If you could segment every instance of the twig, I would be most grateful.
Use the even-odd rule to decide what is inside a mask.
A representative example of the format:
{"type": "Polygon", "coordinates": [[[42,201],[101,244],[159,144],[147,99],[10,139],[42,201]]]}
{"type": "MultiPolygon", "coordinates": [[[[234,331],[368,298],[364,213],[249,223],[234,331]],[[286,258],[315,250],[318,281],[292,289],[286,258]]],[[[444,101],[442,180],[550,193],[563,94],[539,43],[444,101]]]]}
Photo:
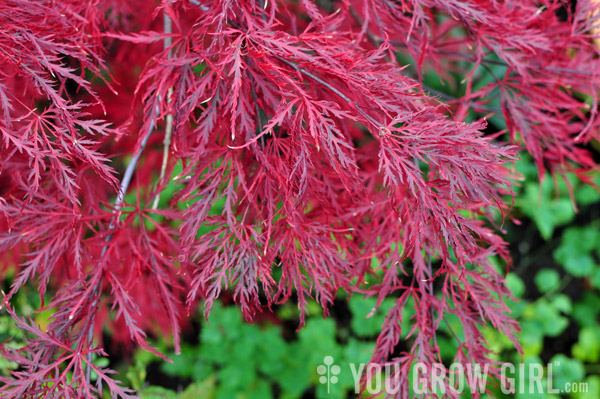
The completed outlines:
{"type": "Polygon", "coordinates": [[[442,318],[448,329],[451,333],[454,338],[457,342],[459,346],[459,348],[462,344],[462,343],[446,318],[445,315],[442,318]]]}
{"type": "MultiPolygon", "coordinates": [[[[154,121],[152,121],[148,131],[142,141],[140,146],[128,164],[122,180],[120,186],[113,212],[114,215],[117,216],[123,205],[125,194],[128,188],[142,153],[146,146],[149,138],[154,128],[154,121]]],[[[92,297],[94,297],[91,308],[94,309],[97,307],[100,297],[100,293],[99,293],[101,282],[99,278],[92,292],[92,297]]],[[[93,343],[93,334],[95,322],[95,313],[92,311],[92,319],[87,332],[87,340],[88,348],[93,343]]],[[[101,252],[100,259],[102,259],[108,249],[108,244],[114,235],[111,233],[106,237],[104,246],[101,252]]],[[[91,367],[87,366],[86,369],[86,380],[89,384],[91,381],[91,367]]],[[[115,226],[117,218],[114,217],[109,225],[109,230],[112,230],[115,226]]],[[[87,353],[87,359],[90,365],[92,362],[92,353],[87,353]]]]}
{"type": "MultiPolygon", "coordinates": [[[[497,115],[501,115],[502,111],[500,108],[483,105],[478,104],[470,100],[469,102],[470,107],[477,111],[478,110],[493,113],[497,115]]],[[[433,95],[438,96],[443,99],[447,101],[455,101],[460,100],[455,97],[432,88],[424,84],[422,84],[423,89],[433,95]]]]}
{"type": "MultiPolygon", "coordinates": [[[[155,127],[155,121],[152,119],[148,131],[142,140],[140,146],[128,164],[121,182],[114,208],[113,213],[116,217],[123,206],[125,196],[142,153],[146,146],[150,136],[155,127]]],[[[170,146],[173,121],[173,116],[169,113],[166,118],[166,125],[164,143],[163,157],[159,182],[163,179],[166,172],[166,167],[170,146]]],[[[101,279],[99,279],[92,291],[92,297],[94,297],[91,308],[96,308],[100,299],[100,292],[101,279]]],[[[92,320],[88,328],[87,335],[87,344],[89,348],[93,341],[93,337],[95,321],[95,317],[92,315],[92,320]]],[[[163,14],[164,32],[168,34],[172,33],[172,21],[166,12],[163,14]]],[[[91,366],[86,366],[86,382],[91,383],[91,366]]],[[[169,36],[164,39],[164,48],[167,49],[172,45],[172,38],[169,36]]],[[[154,200],[153,209],[157,209],[160,193],[158,193],[154,200]]],[[[115,227],[117,219],[114,216],[109,226],[109,231],[115,227]]],[[[169,104],[173,89],[169,87],[166,103],[169,104]]],[[[100,259],[102,259],[108,249],[107,243],[101,251],[100,259]]],[[[113,234],[111,233],[105,238],[105,243],[112,241],[113,234]]],[[[89,364],[92,364],[92,352],[86,355],[89,364]]],[[[156,112],[156,117],[159,118],[160,112],[157,105],[156,112]]],[[[170,59],[171,51],[169,50],[168,56],[170,59]]]]}
{"type": "Polygon", "coordinates": [[[327,89],[332,92],[351,105],[367,120],[379,129],[383,128],[383,125],[377,121],[367,113],[364,110],[359,104],[352,100],[336,88],[325,81],[311,72],[297,65],[297,64],[282,57],[275,55],[275,58],[282,62],[291,67],[302,74],[310,78],[320,84],[327,89]]]}
{"type": "MultiPolygon", "coordinates": [[[[173,126],[173,115],[169,112],[166,116],[165,136],[163,142],[163,154],[161,168],[159,178],[157,184],[158,185],[164,180],[166,172],[170,148],[171,146],[171,141],[173,126]]],[[[164,34],[172,34],[172,22],[166,11],[163,14],[164,34]]],[[[169,49],[167,57],[171,59],[172,52],[170,48],[172,44],[172,38],[169,36],[164,39],[163,45],[165,50],[169,49]]],[[[152,210],[156,210],[158,207],[160,199],[160,191],[156,193],[152,206],[152,210]]],[[[168,90],[166,101],[167,109],[170,105],[173,93],[173,89],[171,86],[168,90]]]]}

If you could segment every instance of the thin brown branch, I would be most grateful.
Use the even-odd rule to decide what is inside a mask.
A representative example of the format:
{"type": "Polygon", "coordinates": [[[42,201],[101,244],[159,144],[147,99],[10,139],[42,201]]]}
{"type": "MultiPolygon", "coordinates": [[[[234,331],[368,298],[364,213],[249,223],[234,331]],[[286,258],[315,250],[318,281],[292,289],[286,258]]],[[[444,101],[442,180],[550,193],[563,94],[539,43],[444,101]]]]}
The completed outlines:
{"type": "MultiPolygon", "coordinates": [[[[163,142],[163,154],[160,173],[157,185],[160,185],[165,178],[171,144],[171,140],[173,127],[173,115],[169,112],[166,116],[165,136],[163,142]]],[[[166,11],[163,14],[164,34],[172,34],[172,22],[166,11]]],[[[165,50],[168,50],[168,58],[170,59],[172,55],[172,52],[170,48],[172,44],[172,38],[169,36],[164,39],[163,45],[165,50]]],[[[155,196],[152,206],[153,211],[157,209],[159,204],[161,192],[159,190],[155,196]]],[[[173,94],[173,89],[171,86],[168,90],[166,101],[167,107],[169,107],[171,102],[171,98],[173,94]]]]}

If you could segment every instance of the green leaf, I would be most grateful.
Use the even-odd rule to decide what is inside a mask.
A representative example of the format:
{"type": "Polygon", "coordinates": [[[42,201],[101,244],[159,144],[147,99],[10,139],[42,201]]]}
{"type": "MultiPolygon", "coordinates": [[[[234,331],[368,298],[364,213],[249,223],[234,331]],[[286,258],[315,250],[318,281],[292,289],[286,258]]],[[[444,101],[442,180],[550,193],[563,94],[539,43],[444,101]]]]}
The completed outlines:
{"type": "Polygon", "coordinates": [[[522,346],[524,355],[536,355],[540,354],[543,348],[543,335],[541,330],[538,324],[534,321],[528,320],[524,320],[521,324],[520,342],[522,346]]]}
{"type": "Polygon", "coordinates": [[[377,336],[381,330],[387,310],[393,305],[393,301],[387,299],[370,317],[369,314],[374,310],[376,303],[376,298],[367,298],[358,295],[354,295],[349,300],[349,308],[352,313],[351,328],[359,337],[368,337],[377,336]]]}
{"type": "Polygon", "coordinates": [[[550,304],[557,310],[566,314],[570,314],[572,311],[572,304],[571,300],[568,296],[563,294],[559,294],[552,298],[550,304]]]}
{"type": "Polygon", "coordinates": [[[584,383],[587,384],[587,389],[583,392],[572,393],[571,396],[574,399],[581,399],[600,398],[600,376],[596,375],[592,375],[585,379],[584,383]]]}
{"type": "Polygon", "coordinates": [[[577,301],[574,306],[573,313],[573,317],[577,322],[581,326],[588,326],[586,327],[596,326],[597,324],[598,315],[600,311],[600,296],[592,292],[585,292],[582,298],[577,301]]]}
{"type": "Polygon", "coordinates": [[[519,276],[514,273],[509,273],[506,278],[506,284],[507,288],[511,291],[512,295],[517,298],[521,298],[525,291],[525,286],[522,280],[519,276]]]}
{"type": "Polygon", "coordinates": [[[590,205],[600,200],[600,195],[592,186],[586,185],[577,190],[575,194],[575,198],[578,204],[585,205],[590,205]]]}
{"type": "Polygon", "coordinates": [[[590,226],[585,227],[570,227],[565,230],[562,236],[562,244],[573,248],[580,252],[590,252],[597,248],[597,247],[600,242],[600,232],[597,228],[590,226]]]}
{"type": "Polygon", "coordinates": [[[146,388],[142,391],[138,393],[139,397],[142,399],[177,399],[177,395],[176,392],[167,389],[162,387],[156,386],[151,386],[146,388]]]}
{"type": "MultiPolygon", "coordinates": [[[[558,303],[552,303],[542,298],[532,304],[528,305],[523,315],[524,320],[523,325],[527,322],[528,332],[536,334],[540,333],[544,335],[555,337],[562,333],[569,323],[568,319],[560,314],[561,311],[569,310],[571,306],[562,299],[558,299],[558,303]]],[[[523,327],[523,333],[525,333],[525,327],[523,327]]]]}
{"type": "Polygon", "coordinates": [[[527,153],[521,155],[521,157],[515,164],[515,169],[521,174],[522,174],[526,181],[535,181],[538,175],[538,170],[530,155],[527,153]]]}
{"type": "Polygon", "coordinates": [[[190,378],[194,376],[194,367],[197,357],[197,353],[194,347],[187,345],[183,345],[182,348],[181,354],[172,356],[171,355],[172,363],[166,362],[161,363],[161,370],[169,375],[182,377],[183,378],[190,378]]]}
{"type": "Polygon", "coordinates": [[[199,382],[195,382],[189,385],[178,399],[211,399],[215,398],[215,388],[216,382],[214,376],[211,377],[199,382]]]}
{"type": "Polygon", "coordinates": [[[584,362],[597,363],[600,359],[600,326],[597,325],[593,327],[586,327],[580,330],[578,342],[572,347],[572,353],[575,358],[584,362]]]}
{"type": "Polygon", "coordinates": [[[588,254],[583,254],[574,254],[570,257],[563,263],[563,267],[572,275],[577,277],[581,277],[590,276],[595,267],[595,262],[592,256],[588,254]]]}
{"type": "MultiPolygon", "coordinates": [[[[541,193],[539,183],[531,182],[525,184],[525,192],[516,202],[520,209],[535,222],[543,238],[547,240],[551,238],[554,230],[558,226],[568,223],[574,218],[575,212],[568,196],[555,197],[552,180],[546,179],[542,182],[541,193]]],[[[559,181],[559,190],[561,185],[559,181]]]]}
{"type": "Polygon", "coordinates": [[[551,359],[552,366],[553,382],[552,386],[557,389],[564,389],[567,383],[574,383],[582,381],[585,375],[585,369],[583,365],[579,360],[570,358],[563,354],[558,354],[551,359]]]}
{"type": "Polygon", "coordinates": [[[549,269],[542,269],[535,275],[535,283],[541,293],[546,293],[558,287],[560,279],[559,273],[555,270],[549,269]]]}

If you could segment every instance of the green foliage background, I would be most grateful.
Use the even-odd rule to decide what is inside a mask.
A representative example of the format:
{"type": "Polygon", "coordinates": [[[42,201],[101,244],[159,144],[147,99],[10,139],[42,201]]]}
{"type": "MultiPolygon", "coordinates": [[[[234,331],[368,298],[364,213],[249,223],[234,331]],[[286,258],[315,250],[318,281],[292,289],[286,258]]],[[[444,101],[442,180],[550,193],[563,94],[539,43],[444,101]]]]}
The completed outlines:
{"type": "MultiPolygon", "coordinates": [[[[505,226],[516,259],[514,267],[507,277],[507,284],[517,300],[509,302],[513,316],[520,322],[523,356],[519,355],[508,339],[490,326],[483,331],[491,348],[503,362],[553,364],[554,387],[560,389],[568,382],[585,382],[589,392],[555,395],[540,392],[509,396],[496,392],[497,397],[552,399],[556,398],[589,399],[600,397],[600,239],[599,218],[600,194],[589,185],[582,183],[573,175],[567,175],[567,181],[547,179],[540,185],[535,167],[528,157],[524,157],[515,167],[526,178],[517,188],[513,213],[522,223],[505,226]],[[569,193],[570,185],[579,210],[575,212],[569,193]]],[[[376,300],[354,296],[339,299],[330,318],[323,318],[318,304],[311,304],[311,316],[302,330],[290,335],[290,326],[297,326],[297,310],[291,302],[275,310],[276,322],[267,320],[251,324],[244,322],[236,305],[216,303],[207,322],[199,313],[200,331],[197,343],[185,345],[181,355],[170,354],[173,363],[162,362],[158,365],[152,355],[141,351],[134,356],[134,364],[122,368],[129,383],[142,392],[142,398],[240,398],[336,398],[353,397],[354,383],[348,363],[367,363],[386,311],[392,304],[389,298],[372,317],[368,317],[376,300]],[[331,355],[342,368],[338,383],[331,386],[331,392],[327,394],[326,386],[319,383],[317,369],[326,355],[331,355]],[[150,385],[170,385],[173,380],[182,381],[180,392],[150,385]],[[160,377],[147,380],[147,367],[159,368],[160,377]],[[335,313],[338,307],[348,314],[335,313]]],[[[456,345],[448,328],[442,324],[443,333],[439,340],[443,359],[451,359],[456,352],[456,345]]],[[[450,317],[449,322],[455,334],[461,335],[461,325],[450,317]]],[[[411,317],[411,310],[409,306],[405,311],[405,321],[411,317]]],[[[405,337],[409,329],[407,324],[403,329],[405,337]]],[[[600,175],[594,180],[600,184],[600,175]]]]}

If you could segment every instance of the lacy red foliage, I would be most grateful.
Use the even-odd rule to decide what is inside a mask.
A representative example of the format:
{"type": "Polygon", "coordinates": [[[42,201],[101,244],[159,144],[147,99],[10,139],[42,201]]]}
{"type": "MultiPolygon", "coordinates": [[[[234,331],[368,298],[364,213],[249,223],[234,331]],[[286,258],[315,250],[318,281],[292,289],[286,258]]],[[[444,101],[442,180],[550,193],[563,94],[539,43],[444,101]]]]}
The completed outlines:
{"type": "MultiPolygon", "coordinates": [[[[31,342],[21,350],[2,349],[3,355],[22,366],[0,388],[9,397],[99,397],[106,387],[114,398],[133,395],[92,362],[92,354],[106,355],[99,347],[102,328],[110,328],[117,341],[130,341],[155,353],[146,340],[147,332],[173,334],[177,351],[182,319],[202,301],[206,313],[224,290],[229,290],[249,321],[264,308],[294,298],[303,324],[310,297],[327,309],[339,292],[398,298],[384,324],[371,360],[398,362],[401,381],[407,380],[409,367],[415,360],[429,364],[441,361],[435,335],[446,314],[455,314],[465,328],[456,361],[491,361],[479,326],[489,323],[516,342],[517,327],[502,301],[508,295],[501,273],[489,263],[492,254],[509,261],[507,249],[494,222],[510,203],[511,163],[520,148],[531,153],[542,174],[573,171],[582,176],[596,165],[584,144],[598,137],[597,98],[600,64],[593,38],[598,14],[590,1],[578,1],[575,8],[565,1],[397,0],[290,1],[128,0],[4,0],[0,5],[0,173],[0,255],[4,271],[18,270],[4,304],[20,328],[31,334],[31,342]],[[29,281],[35,283],[47,308],[55,310],[46,332],[16,315],[9,299],[29,281]],[[463,97],[437,97],[421,83],[424,69],[435,69],[442,78],[454,72],[465,76],[463,97]],[[397,354],[403,306],[410,302],[415,306],[408,352],[397,354]],[[470,78],[478,67],[502,66],[504,75],[475,90],[470,78]],[[492,111],[506,120],[507,131],[485,136],[485,116],[492,111]],[[397,61],[396,53],[410,54],[415,63],[406,67],[397,61]],[[464,123],[468,115],[478,115],[479,122],[464,123]],[[98,375],[97,384],[89,381],[92,370],[98,375]],[[489,105],[498,98],[501,110],[489,105]]],[[[409,396],[407,383],[398,396],[409,396]]]]}

